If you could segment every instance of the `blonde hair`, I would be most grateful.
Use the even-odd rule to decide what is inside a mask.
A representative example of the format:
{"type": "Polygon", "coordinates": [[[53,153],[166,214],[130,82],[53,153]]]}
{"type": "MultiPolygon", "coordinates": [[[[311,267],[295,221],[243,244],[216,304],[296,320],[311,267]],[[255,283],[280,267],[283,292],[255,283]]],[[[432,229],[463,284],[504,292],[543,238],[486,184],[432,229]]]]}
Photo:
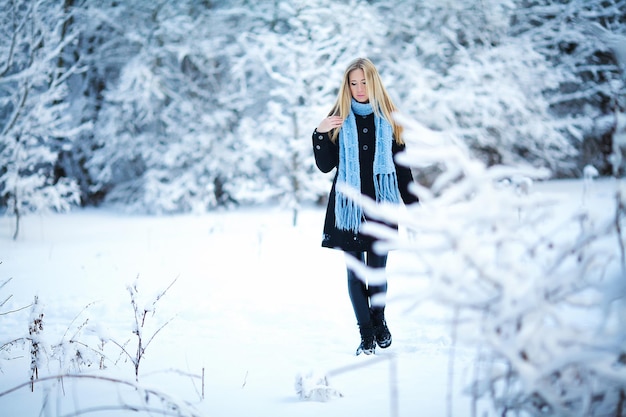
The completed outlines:
{"type": "MultiPolygon", "coordinates": [[[[350,72],[357,69],[362,69],[364,73],[369,100],[376,115],[384,117],[392,126],[396,143],[401,145],[404,143],[401,136],[402,132],[402,127],[396,123],[392,117],[392,113],[397,110],[385,88],[378,72],[373,63],[368,58],[357,58],[346,68],[336,102],[328,116],[336,115],[345,119],[351,110],[351,104],[352,96],[350,90],[349,77],[350,72]]],[[[334,129],[331,135],[332,142],[336,143],[340,129],[334,129]]]]}

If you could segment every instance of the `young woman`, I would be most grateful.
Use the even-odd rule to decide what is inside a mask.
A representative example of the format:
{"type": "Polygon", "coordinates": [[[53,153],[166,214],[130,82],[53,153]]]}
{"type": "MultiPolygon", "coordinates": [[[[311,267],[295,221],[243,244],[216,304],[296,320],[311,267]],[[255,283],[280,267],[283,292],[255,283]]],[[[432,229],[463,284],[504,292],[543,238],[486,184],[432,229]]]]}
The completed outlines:
{"type": "MultiPolygon", "coordinates": [[[[345,71],[336,102],[327,118],[323,119],[312,135],[314,153],[317,166],[324,174],[338,167],[330,193],[325,219],[322,246],[341,250],[372,268],[386,268],[387,254],[374,252],[372,248],[374,238],[359,231],[362,222],[369,221],[358,202],[344,194],[346,188],[360,190],[362,194],[378,202],[404,203],[409,204],[417,201],[417,197],[408,192],[408,185],[413,181],[410,169],[395,164],[394,155],[404,149],[401,127],[394,122],[392,115],[396,108],[383,85],[379,73],[371,61],[365,58],[360,58],[353,61],[345,71]]],[[[349,294],[360,330],[361,342],[355,354],[374,354],[376,343],[381,348],[388,348],[393,341],[384,316],[387,282],[368,285],[365,277],[358,277],[354,269],[347,268],[349,294]]]]}

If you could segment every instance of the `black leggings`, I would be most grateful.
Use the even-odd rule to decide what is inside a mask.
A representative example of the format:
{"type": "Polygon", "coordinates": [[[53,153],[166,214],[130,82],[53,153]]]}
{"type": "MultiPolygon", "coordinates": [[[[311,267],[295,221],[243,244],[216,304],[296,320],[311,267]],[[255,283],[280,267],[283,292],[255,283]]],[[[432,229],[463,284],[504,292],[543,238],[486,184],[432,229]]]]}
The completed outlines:
{"type": "MultiPolygon", "coordinates": [[[[378,313],[382,314],[384,311],[384,296],[387,290],[387,282],[375,285],[368,285],[365,279],[360,279],[353,270],[347,268],[348,280],[348,288],[350,297],[358,324],[360,326],[372,326],[372,315],[378,313]],[[373,296],[379,296],[382,302],[377,302],[373,306],[371,301],[373,296]]],[[[387,254],[381,255],[377,254],[372,251],[360,252],[347,251],[346,254],[354,257],[371,268],[385,268],[387,261],[387,254]]]]}

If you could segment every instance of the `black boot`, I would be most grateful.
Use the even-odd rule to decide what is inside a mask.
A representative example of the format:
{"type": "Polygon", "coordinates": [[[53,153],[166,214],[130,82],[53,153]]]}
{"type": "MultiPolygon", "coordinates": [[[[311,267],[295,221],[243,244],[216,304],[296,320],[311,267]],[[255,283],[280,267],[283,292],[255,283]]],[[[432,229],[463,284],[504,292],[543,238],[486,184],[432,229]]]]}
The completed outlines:
{"type": "Polygon", "coordinates": [[[375,338],[376,342],[380,348],[386,348],[390,346],[392,342],[392,337],[390,332],[387,326],[386,321],[384,315],[384,310],[377,309],[372,312],[372,319],[374,331],[375,338]]]}
{"type": "Polygon", "coordinates": [[[376,345],[375,341],[374,330],[370,324],[369,326],[360,326],[361,342],[356,352],[357,356],[363,353],[367,355],[374,354],[376,345]]]}

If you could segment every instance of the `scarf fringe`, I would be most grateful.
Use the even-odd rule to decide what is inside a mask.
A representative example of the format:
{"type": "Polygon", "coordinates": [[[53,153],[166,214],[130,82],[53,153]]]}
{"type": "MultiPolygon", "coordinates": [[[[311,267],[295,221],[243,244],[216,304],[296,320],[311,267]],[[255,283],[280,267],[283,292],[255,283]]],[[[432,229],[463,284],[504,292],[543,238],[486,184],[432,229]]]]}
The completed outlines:
{"type": "MultiPolygon", "coordinates": [[[[374,164],[373,163],[375,195],[377,202],[400,203],[398,184],[392,152],[393,131],[391,126],[383,117],[376,115],[375,120],[375,126],[376,130],[374,164]]],[[[354,113],[364,116],[374,112],[370,103],[359,103],[352,99],[352,111],[348,114],[340,131],[339,142],[340,149],[339,156],[339,170],[336,184],[340,187],[345,186],[351,187],[360,193],[361,188],[360,179],[360,166],[358,150],[358,137],[354,113]]],[[[337,189],[335,199],[335,225],[338,229],[350,231],[357,235],[363,218],[363,211],[360,200],[352,198],[337,189]]]]}
{"type": "Polygon", "coordinates": [[[374,182],[377,202],[399,203],[400,201],[399,191],[397,177],[394,172],[389,174],[381,174],[375,175],[375,180],[374,182]]]}
{"type": "Polygon", "coordinates": [[[342,230],[346,230],[351,231],[356,234],[360,227],[363,214],[361,204],[344,194],[336,190],[335,226],[342,230]]]}

